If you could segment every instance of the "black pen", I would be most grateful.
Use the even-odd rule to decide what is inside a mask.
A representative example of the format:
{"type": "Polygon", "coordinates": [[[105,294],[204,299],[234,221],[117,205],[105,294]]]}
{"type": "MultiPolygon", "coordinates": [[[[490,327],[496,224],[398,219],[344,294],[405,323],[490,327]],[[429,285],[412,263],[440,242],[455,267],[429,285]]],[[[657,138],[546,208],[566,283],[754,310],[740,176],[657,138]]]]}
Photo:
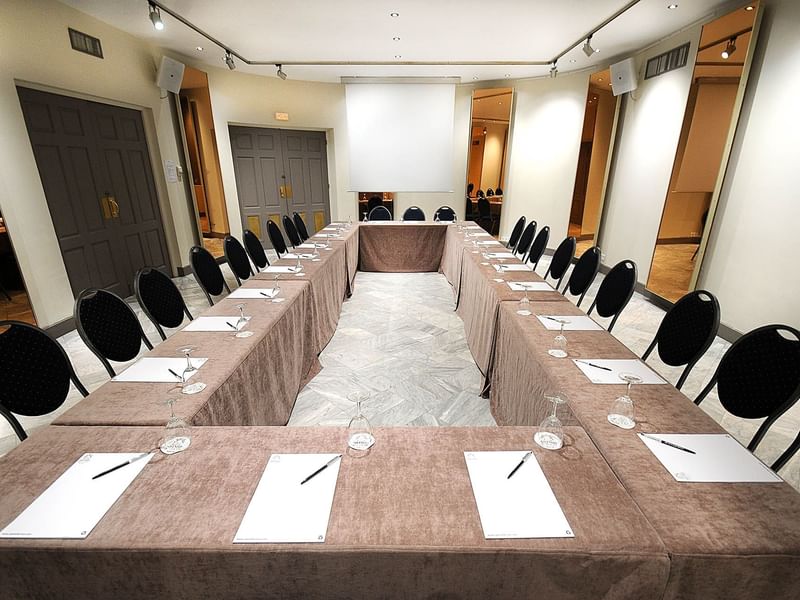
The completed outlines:
{"type": "MultiPolygon", "coordinates": [[[[542,315],[540,316],[543,318],[548,319],[552,321],[554,321],[560,324],[567,324],[560,319],[555,318],[550,316],[542,315]]],[[[597,365],[592,365],[595,366],[597,365]]]]}
{"type": "Polygon", "coordinates": [[[592,363],[588,361],[577,359],[574,361],[579,362],[600,369],[607,371],[613,371],[613,369],[599,365],[592,363]]]}
{"type": "Polygon", "coordinates": [[[226,321],[226,324],[235,330],[238,331],[238,328],[234,325],[229,322],[226,321]]]}
{"type": "Polygon", "coordinates": [[[528,451],[523,457],[520,461],[515,467],[509,474],[506,479],[510,479],[525,462],[531,457],[532,453],[532,451],[528,451]]]}
{"type": "Polygon", "coordinates": [[[168,371],[177,378],[182,381],[183,381],[183,377],[179,375],[173,370],[170,368],[169,367],[168,371]]]}
{"type": "Polygon", "coordinates": [[[149,453],[143,453],[126,461],[120,464],[98,474],[92,477],[92,481],[117,470],[128,465],[145,457],[149,455],[149,453]]]}
{"type": "Polygon", "coordinates": [[[300,486],[304,484],[310,480],[330,466],[337,460],[341,458],[341,454],[338,454],[324,465],[308,476],[300,482],[300,486]]]}
{"type": "Polygon", "coordinates": [[[648,439],[659,442],[670,447],[692,454],[696,454],[696,452],[692,450],[668,441],[653,436],[646,433],[641,433],[642,436],[648,439]]]}
{"type": "Polygon", "coordinates": [[[270,296],[264,292],[262,291],[258,292],[263,296],[269,298],[270,298],[270,296]]]}

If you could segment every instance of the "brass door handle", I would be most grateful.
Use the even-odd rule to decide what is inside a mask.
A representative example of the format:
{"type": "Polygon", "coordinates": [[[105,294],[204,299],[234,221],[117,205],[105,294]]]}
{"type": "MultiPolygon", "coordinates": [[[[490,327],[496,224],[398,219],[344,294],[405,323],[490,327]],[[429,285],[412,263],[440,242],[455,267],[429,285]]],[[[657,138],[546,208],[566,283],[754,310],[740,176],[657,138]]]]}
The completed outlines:
{"type": "Polygon", "coordinates": [[[100,203],[103,216],[104,220],[109,220],[114,217],[112,207],[110,200],[110,196],[106,195],[100,198],[100,203]]]}
{"type": "Polygon", "coordinates": [[[286,194],[286,186],[282,185],[279,188],[279,193],[281,198],[284,199],[287,197],[286,194]]]}
{"type": "Polygon", "coordinates": [[[109,201],[111,205],[111,214],[113,218],[119,218],[120,209],[119,205],[113,196],[109,196],[109,201]]]}
{"type": "Polygon", "coordinates": [[[285,186],[284,186],[286,190],[286,197],[290,199],[293,197],[293,192],[292,187],[291,185],[287,185],[285,186]]]}

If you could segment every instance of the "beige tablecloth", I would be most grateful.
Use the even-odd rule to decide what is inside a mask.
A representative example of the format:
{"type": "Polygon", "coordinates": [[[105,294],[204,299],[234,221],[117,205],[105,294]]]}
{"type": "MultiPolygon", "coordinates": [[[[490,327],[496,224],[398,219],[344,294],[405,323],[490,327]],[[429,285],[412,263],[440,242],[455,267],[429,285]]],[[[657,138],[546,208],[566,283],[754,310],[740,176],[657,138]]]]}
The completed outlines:
{"type": "MultiPolygon", "coordinates": [[[[669,574],[669,559],[658,537],[580,428],[566,429],[566,448],[552,453],[531,445],[531,428],[394,428],[375,431],[377,441],[368,458],[343,457],[325,542],[320,544],[231,544],[271,453],[344,451],[347,431],[339,428],[204,428],[194,428],[191,447],[180,455],[154,457],[85,540],[0,540],[0,567],[3,597],[13,598],[235,598],[407,598],[512,599],[537,597],[552,599],[660,599],[669,574]],[[574,532],[575,538],[541,539],[484,539],[463,455],[464,451],[532,448],[574,532]]],[[[148,450],[162,433],[158,428],[50,427],[40,431],[0,461],[0,528],[6,525],[84,452],[148,450]]]]}
{"type": "Polygon", "coordinates": [[[361,223],[359,227],[359,267],[360,271],[383,272],[439,272],[444,248],[445,236],[448,226],[443,224],[419,222],[377,222],[375,223],[361,223]]]}

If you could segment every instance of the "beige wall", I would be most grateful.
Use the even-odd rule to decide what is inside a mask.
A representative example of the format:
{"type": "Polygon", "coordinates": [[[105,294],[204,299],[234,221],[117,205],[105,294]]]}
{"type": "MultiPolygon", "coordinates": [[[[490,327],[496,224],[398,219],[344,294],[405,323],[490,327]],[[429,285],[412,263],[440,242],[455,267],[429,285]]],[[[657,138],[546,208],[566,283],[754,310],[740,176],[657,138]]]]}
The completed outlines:
{"type": "Polygon", "coordinates": [[[498,187],[502,187],[500,180],[505,148],[506,133],[508,127],[504,125],[491,123],[486,125],[487,133],[485,137],[484,152],[481,177],[481,187],[485,192],[489,187],[493,190],[498,187]]]}
{"type": "Polygon", "coordinates": [[[549,225],[551,229],[549,247],[555,247],[566,236],[583,125],[589,73],[579,73],[549,78],[512,82],[515,92],[515,104],[512,119],[508,165],[506,173],[506,185],[500,231],[501,237],[507,239],[517,219],[522,215],[535,220],[542,226],[549,225]]]}
{"type": "Polygon", "coordinates": [[[610,143],[617,100],[610,91],[594,89],[591,91],[598,96],[594,129],[592,138],[593,142],[581,230],[583,234],[596,233],[597,226],[600,218],[600,206],[607,167],[610,143]]]}
{"type": "Polygon", "coordinates": [[[658,235],[659,240],[682,238],[699,238],[702,233],[702,216],[710,202],[711,192],[670,192],[664,207],[664,213],[658,235]]]}
{"type": "Polygon", "coordinates": [[[160,99],[160,90],[155,86],[156,50],[135,38],[53,0],[4,0],[0,5],[0,178],[5,186],[0,191],[0,207],[5,218],[38,323],[46,328],[72,315],[73,298],[26,129],[15,87],[17,83],[65,94],[142,109],[151,153],[157,161],[153,169],[165,227],[169,254],[174,266],[178,265],[192,243],[188,206],[181,183],[166,184],[162,160],[178,160],[168,101],[160,99]],[[100,59],[71,50],[67,26],[101,38],[105,59],[100,59]]]}
{"type": "Polygon", "coordinates": [[[742,332],[767,323],[785,323],[800,329],[800,272],[797,267],[797,232],[800,221],[800,196],[798,192],[798,166],[800,162],[800,119],[796,116],[800,93],[800,40],[797,31],[800,20],[800,4],[795,0],[776,0],[767,2],[739,123],[699,283],[717,295],[722,307],[722,322],[742,332]]]}

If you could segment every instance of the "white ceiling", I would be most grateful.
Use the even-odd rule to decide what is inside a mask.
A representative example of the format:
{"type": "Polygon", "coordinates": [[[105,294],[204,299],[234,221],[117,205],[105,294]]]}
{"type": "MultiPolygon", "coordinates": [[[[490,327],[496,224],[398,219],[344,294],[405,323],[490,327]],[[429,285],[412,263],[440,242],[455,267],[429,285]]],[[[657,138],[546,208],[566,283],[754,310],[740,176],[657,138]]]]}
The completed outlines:
{"type": "MultiPolygon", "coordinates": [[[[240,0],[163,0],[164,4],[250,60],[275,62],[324,61],[548,61],[628,3],[628,0],[339,0],[266,1],[240,0]]],[[[594,35],[592,44],[601,51],[588,59],[578,46],[557,62],[560,73],[608,63],[610,58],[624,57],[730,4],[729,0],[676,0],[680,7],[668,11],[669,0],[643,0],[594,35]]],[[[157,45],[223,68],[223,51],[163,12],[164,31],[155,31],[148,18],[148,0],[61,0],[66,4],[157,45]]],[[[283,66],[291,79],[338,82],[341,77],[366,76],[460,77],[463,82],[547,75],[548,66],[510,66],[501,64],[481,66],[436,65],[342,66],[283,66]]],[[[248,66],[237,60],[237,70],[275,77],[274,66],[248,66]]]]}

